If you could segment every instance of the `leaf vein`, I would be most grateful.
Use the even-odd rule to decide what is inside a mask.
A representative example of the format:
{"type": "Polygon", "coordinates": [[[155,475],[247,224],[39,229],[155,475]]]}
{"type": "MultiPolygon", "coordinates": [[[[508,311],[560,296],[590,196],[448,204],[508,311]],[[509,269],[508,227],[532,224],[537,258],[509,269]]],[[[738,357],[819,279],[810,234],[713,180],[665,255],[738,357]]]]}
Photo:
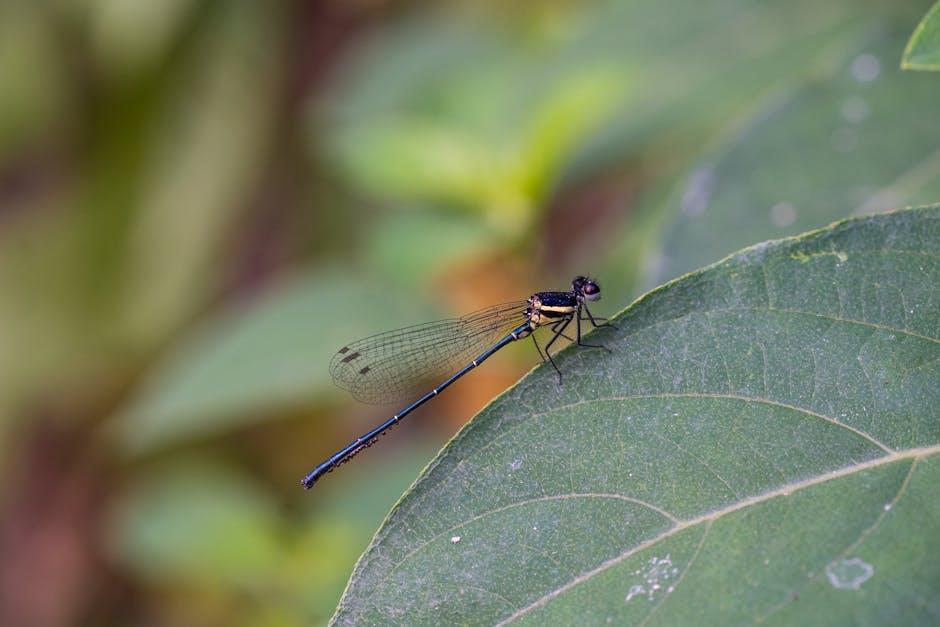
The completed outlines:
{"type": "MultiPolygon", "coordinates": [[[[547,411],[532,414],[532,419],[538,419],[554,413],[587,404],[600,402],[623,401],[662,398],[707,398],[730,399],[778,406],[812,416],[846,429],[867,440],[888,453],[895,452],[892,448],[863,432],[830,417],[806,408],[770,399],[725,393],[713,393],[689,392],[687,393],[660,393],[640,394],[581,400],[555,407],[547,411]]],[[[523,421],[506,430],[479,448],[468,455],[465,459],[474,457],[524,425],[528,421],[523,421]]]]}
{"type": "Polygon", "coordinates": [[[905,459],[915,459],[940,454],[940,445],[898,452],[866,462],[850,466],[776,489],[689,520],[683,521],[654,538],[649,539],[602,563],[593,569],[576,576],[567,583],[547,593],[496,624],[505,625],[546,604],[563,593],[587,581],[624,561],[633,555],[683,531],[693,526],[717,520],[738,510],[807,488],[859,472],[863,470],[874,468],[905,459]]]}
{"type": "Polygon", "coordinates": [[[928,341],[933,343],[940,344],[940,339],[920,334],[914,331],[868,321],[865,321],[815,312],[783,308],[766,308],[754,307],[752,308],[739,308],[728,310],[713,310],[707,313],[726,311],[734,311],[750,309],[755,310],[760,310],[764,309],[778,312],[810,316],[841,322],[858,325],[905,335],[928,341]]]}
{"type": "MultiPolygon", "coordinates": [[[[856,549],[878,528],[906,491],[913,473],[921,458],[915,457],[895,496],[890,502],[887,507],[883,509],[872,524],[860,533],[857,539],[828,562],[831,563],[839,559],[843,559],[856,549]]],[[[761,623],[771,616],[785,607],[794,600],[794,595],[789,595],[784,601],[770,608],[767,612],[756,619],[754,623],[761,623]]],[[[815,581],[820,578],[822,574],[818,574],[810,580],[815,581]]],[[[806,588],[804,583],[801,589],[806,588]]]]}
{"type": "MultiPolygon", "coordinates": [[[[714,523],[714,520],[709,520],[706,525],[701,537],[691,557],[680,575],[672,586],[672,589],[678,589],[687,574],[691,569],[697,558],[714,523]]],[[[671,596],[670,592],[661,597],[659,601],[639,624],[640,627],[648,623],[652,616],[664,605],[666,600],[671,596]]]]}
{"type": "Polygon", "coordinates": [[[619,494],[609,493],[568,493],[562,494],[537,497],[511,503],[481,512],[467,519],[440,532],[412,550],[399,561],[389,568],[388,572],[379,583],[383,583],[403,564],[427,546],[437,540],[476,521],[496,513],[538,502],[579,498],[601,498],[621,500],[637,504],[661,515],[675,525],[680,524],[680,519],[666,510],[643,500],[619,494]]]}
{"type": "Polygon", "coordinates": [[[688,451],[676,442],[656,432],[652,432],[652,435],[672,445],[679,451],[693,459],[697,462],[723,484],[735,499],[739,499],[740,495],[733,488],[718,472],[713,469],[702,459],[698,456],[688,451]]]}

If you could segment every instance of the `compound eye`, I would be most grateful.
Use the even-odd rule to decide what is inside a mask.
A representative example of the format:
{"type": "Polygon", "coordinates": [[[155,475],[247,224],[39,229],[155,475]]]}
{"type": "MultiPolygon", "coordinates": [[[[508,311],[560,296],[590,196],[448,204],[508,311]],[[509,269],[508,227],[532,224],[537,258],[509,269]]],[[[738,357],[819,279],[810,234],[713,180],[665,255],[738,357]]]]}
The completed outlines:
{"type": "Polygon", "coordinates": [[[600,296],[600,288],[597,284],[592,281],[589,281],[582,286],[582,292],[585,298],[589,300],[597,300],[600,296]]]}

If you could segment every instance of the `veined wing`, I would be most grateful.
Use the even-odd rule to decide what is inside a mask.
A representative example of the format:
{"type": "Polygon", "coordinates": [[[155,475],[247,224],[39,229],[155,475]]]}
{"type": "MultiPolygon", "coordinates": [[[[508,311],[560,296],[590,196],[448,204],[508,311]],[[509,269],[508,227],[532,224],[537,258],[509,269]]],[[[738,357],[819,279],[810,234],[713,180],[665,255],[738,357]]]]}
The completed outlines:
{"type": "Polygon", "coordinates": [[[458,318],[437,321],[403,328],[371,336],[346,345],[335,354],[330,364],[330,371],[335,383],[361,402],[379,404],[401,400],[408,397],[422,384],[435,377],[442,377],[456,371],[524,321],[527,301],[516,301],[489,307],[458,318]]]}

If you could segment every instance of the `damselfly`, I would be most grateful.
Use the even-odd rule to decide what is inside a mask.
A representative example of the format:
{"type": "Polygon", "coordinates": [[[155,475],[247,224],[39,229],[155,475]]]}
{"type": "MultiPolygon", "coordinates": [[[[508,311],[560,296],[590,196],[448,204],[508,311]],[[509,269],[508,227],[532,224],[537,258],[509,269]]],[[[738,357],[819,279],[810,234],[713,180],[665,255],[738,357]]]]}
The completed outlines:
{"type": "Polygon", "coordinates": [[[451,376],[380,425],[355,440],[309,472],[301,481],[304,488],[309,489],[320,478],[371,445],[390,428],[509,343],[531,336],[541,358],[551,363],[560,381],[561,374],[549,350],[560,336],[581,346],[606,349],[606,347],[582,342],[581,322],[590,322],[593,327],[610,326],[604,318],[594,318],[585,302],[600,299],[600,288],[596,281],[579,275],[572,282],[572,290],[565,292],[536,292],[526,300],[500,304],[457,318],[418,325],[374,335],[345,346],[334,355],[330,365],[331,374],[337,385],[347,390],[357,399],[369,403],[384,403],[402,399],[431,376],[454,371],[451,376]],[[546,326],[554,333],[543,350],[535,339],[534,330],[546,326]],[[565,335],[564,331],[573,320],[576,325],[575,339],[565,335]]]}

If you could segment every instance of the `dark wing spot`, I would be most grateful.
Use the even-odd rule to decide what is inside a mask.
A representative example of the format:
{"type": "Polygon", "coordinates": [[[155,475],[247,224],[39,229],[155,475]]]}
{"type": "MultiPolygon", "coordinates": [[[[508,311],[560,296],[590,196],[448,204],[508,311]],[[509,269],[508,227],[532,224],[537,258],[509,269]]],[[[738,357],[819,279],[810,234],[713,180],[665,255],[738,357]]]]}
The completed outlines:
{"type": "Polygon", "coordinates": [[[364,375],[369,372],[371,368],[370,366],[366,366],[359,371],[359,374],[364,375]]]}
{"type": "Polygon", "coordinates": [[[357,351],[345,357],[341,360],[344,363],[348,363],[357,358],[361,354],[357,351]]]}
{"type": "Polygon", "coordinates": [[[344,354],[349,351],[349,348],[347,347],[343,347],[337,352],[340,354],[344,354]]]}

